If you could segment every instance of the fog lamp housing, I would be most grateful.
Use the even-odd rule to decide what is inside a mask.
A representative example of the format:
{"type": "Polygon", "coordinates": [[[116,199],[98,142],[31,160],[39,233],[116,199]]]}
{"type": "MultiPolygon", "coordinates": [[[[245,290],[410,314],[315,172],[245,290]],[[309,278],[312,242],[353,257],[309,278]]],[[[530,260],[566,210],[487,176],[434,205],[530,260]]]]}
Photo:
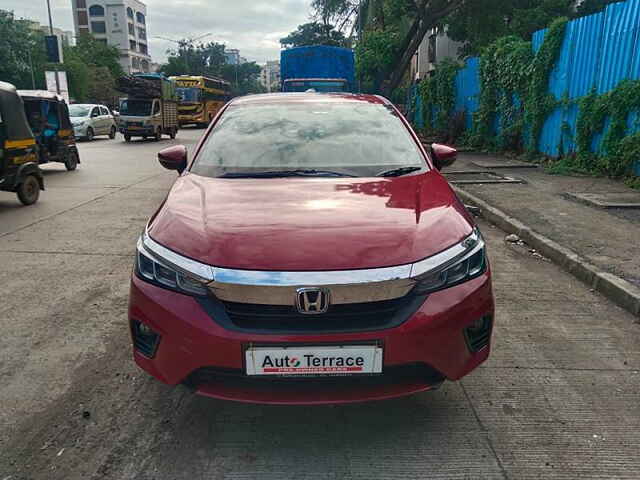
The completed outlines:
{"type": "Polygon", "coordinates": [[[479,318],[471,325],[464,328],[463,331],[464,337],[468,348],[473,354],[487,347],[491,337],[493,323],[493,319],[491,315],[486,315],[479,318]]]}
{"type": "Polygon", "coordinates": [[[131,320],[131,329],[133,341],[135,349],[145,356],[151,358],[155,355],[158,345],[161,336],[148,325],[136,320],[131,320]]]}

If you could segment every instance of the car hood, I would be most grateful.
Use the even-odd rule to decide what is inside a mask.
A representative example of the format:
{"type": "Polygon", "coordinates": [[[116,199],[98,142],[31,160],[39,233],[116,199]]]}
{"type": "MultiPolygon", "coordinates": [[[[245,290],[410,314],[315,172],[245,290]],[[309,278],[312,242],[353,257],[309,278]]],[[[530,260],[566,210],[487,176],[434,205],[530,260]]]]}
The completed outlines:
{"type": "Polygon", "coordinates": [[[148,232],[154,240],[181,254],[210,265],[239,269],[296,271],[305,270],[334,270],[383,267],[410,263],[432,255],[460,241],[472,232],[472,220],[444,178],[435,170],[423,174],[392,178],[287,178],[265,179],[219,179],[187,174],[178,178],[164,203],[150,223],[148,232]]]}

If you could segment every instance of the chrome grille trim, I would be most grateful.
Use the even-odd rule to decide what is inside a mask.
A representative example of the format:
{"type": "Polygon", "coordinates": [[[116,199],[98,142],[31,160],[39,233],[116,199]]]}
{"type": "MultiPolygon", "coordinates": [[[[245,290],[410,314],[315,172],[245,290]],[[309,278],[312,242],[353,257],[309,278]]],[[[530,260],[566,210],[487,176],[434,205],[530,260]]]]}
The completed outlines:
{"type": "MultiPolygon", "coordinates": [[[[235,290],[252,290],[258,287],[269,287],[269,293],[281,297],[293,287],[316,286],[332,286],[332,295],[343,303],[349,303],[355,301],[366,301],[359,295],[357,300],[346,290],[341,294],[336,292],[335,287],[347,287],[353,292],[353,287],[360,285],[366,290],[388,291],[387,295],[396,295],[403,291],[407,293],[414,284],[414,279],[428,272],[440,269],[454,262],[475,248],[482,240],[478,230],[474,229],[473,233],[459,243],[435,255],[414,263],[397,266],[368,269],[325,271],[259,271],[223,268],[211,266],[183,256],[167,248],[153,240],[145,230],[140,240],[145,250],[158,260],[200,280],[208,283],[213,292],[223,300],[226,293],[235,290]],[[282,287],[282,293],[277,292],[282,287]]],[[[382,300],[397,297],[387,296],[376,300],[382,300]]],[[[293,297],[289,296],[286,303],[290,304],[293,297]]]]}

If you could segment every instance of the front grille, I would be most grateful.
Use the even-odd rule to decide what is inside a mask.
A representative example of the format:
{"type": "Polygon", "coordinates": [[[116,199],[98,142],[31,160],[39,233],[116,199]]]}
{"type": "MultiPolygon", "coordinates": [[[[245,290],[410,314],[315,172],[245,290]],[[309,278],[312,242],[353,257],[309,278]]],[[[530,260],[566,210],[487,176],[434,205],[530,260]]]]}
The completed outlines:
{"type": "Polygon", "coordinates": [[[361,386],[381,386],[405,382],[416,381],[435,386],[441,383],[446,378],[441,373],[424,363],[413,363],[397,366],[385,367],[382,374],[354,375],[341,376],[337,375],[288,377],[268,376],[247,376],[240,370],[205,367],[195,370],[187,377],[183,383],[192,388],[219,383],[223,383],[229,386],[233,385],[249,388],[272,390],[278,388],[290,388],[298,392],[305,389],[314,390],[325,388],[351,388],[361,386]]]}
{"type": "Polygon", "coordinates": [[[293,305],[266,305],[221,301],[210,297],[197,299],[214,320],[229,329],[257,333],[324,333],[380,330],[397,326],[407,320],[422,304],[427,296],[421,295],[407,295],[396,299],[372,302],[331,305],[326,313],[310,315],[299,313],[293,305]]]}

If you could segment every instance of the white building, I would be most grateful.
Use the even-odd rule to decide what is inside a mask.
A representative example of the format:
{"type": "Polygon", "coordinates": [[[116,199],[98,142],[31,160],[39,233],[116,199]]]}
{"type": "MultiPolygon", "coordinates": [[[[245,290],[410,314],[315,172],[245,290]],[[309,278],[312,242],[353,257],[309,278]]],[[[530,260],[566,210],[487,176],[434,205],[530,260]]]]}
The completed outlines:
{"type": "Polygon", "coordinates": [[[456,59],[462,43],[451,40],[445,32],[432,29],[425,36],[411,62],[411,79],[418,81],[428,76],[436,68],[436,64],[446,58],[451,58],[456,59]]]}
{"type": "Polygon", "coordinates": [[[120,62],[125,73],[150,72],[151,58],[148,51],[147,14],[146,4],[138,0],[71,0],[73,12],[76,36],[90,33],[97,39],[118,48],[121,53],[120,62]]]}
{"type": "Polygon", "coordinates": [[[262,67],[259,80],[262,85],[266,88],[268,92],[276,91],[280,91],[281,86],[280,85],[280,61],[267,61],[266,65],[262,67]]]}

